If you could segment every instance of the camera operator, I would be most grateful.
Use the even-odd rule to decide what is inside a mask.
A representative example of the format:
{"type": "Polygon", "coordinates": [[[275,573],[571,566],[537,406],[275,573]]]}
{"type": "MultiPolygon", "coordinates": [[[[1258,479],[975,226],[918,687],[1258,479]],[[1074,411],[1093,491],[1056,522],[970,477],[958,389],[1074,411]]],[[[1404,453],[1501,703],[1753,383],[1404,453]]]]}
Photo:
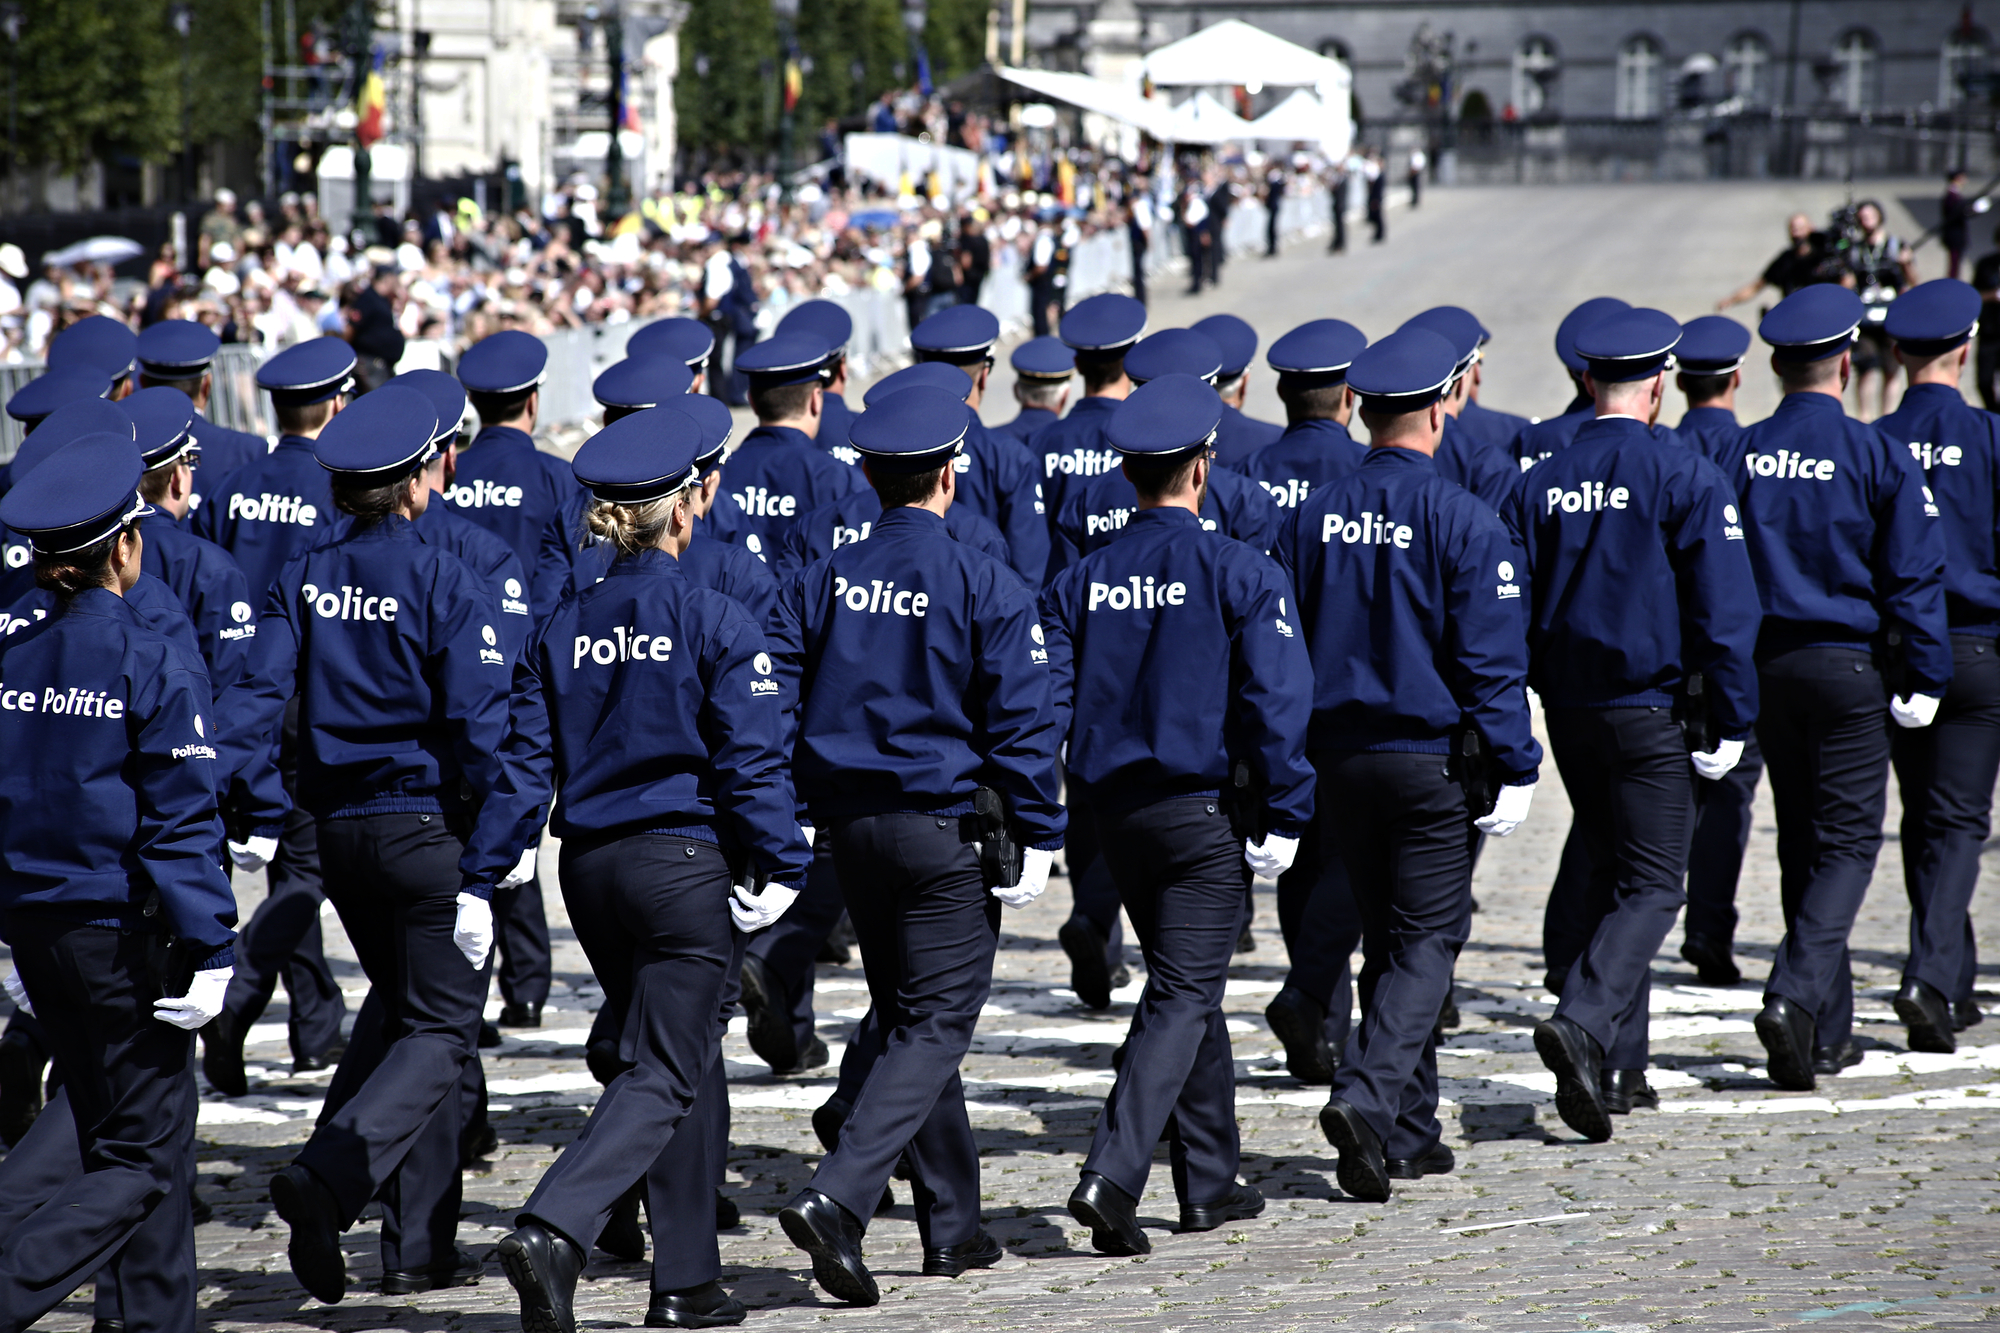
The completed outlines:
{"type": "Polygon", "coordinates": [[[1901,291],[1917,283],[1913,252],[1908,243],[1889,233],[1881,204],[1867,199],[1854,206],[1852,228],[1841,248],[1847,271],[1840,281],[1858,292],[1866,309],[1852,357],[1857,418],[1871,420],[1889,411],[1892,390],[1900,373],[1884,325],[1889,306],[1901,291]],[[1868,406],[1871,380],[1876,394],[1873,410],[1868,406]]]}
{"type": "Polygon", "coordinates": [[[1782,297],[1815,282],[1837,280],[1837,275],[1829,277],[1827,236],[1814,229],[1810,217],[1803,213],[1795,213],[1787,219],[1788,245],[1778,253],[1757,278],[1747,283],[1716,304],[1715,311],[1720,312],[1753,299],[1767,286],[1776,288],[1782,297]]]}
{"type": "MultiPolygon", "coordinates": [[[[1975,359],[1975,379],[1983,405],[1987,411],[2000,410],[2000,386],[1996,386],[1996,378],[2000,378],[2000,247],[1976,260],[1972,271],[1971,284],[1980,294],[1982,302],[1980,311],[1975,359]]],[[[2000,226],[1993,233],[1996,246],[2000,246],[2000,226]]]]}

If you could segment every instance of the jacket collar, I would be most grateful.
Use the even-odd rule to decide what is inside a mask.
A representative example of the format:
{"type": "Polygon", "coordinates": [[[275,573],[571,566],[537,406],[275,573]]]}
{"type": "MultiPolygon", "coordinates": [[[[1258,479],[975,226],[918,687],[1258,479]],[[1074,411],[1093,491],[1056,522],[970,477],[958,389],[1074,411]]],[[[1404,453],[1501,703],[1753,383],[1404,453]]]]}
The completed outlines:
{"type": "Polygon", "coordinates": [[[1202,523],[1198,515],[1179,506],[1175,505],[1142,509],[1132,514],[1125,527],[1127,533],[1143,525],[1172,525],[1199,528],[1202,523]]]}
{"type": "Polygon", "coordinates": [[[1338,435],[1341,439],[1351,441],[1353,437],[1348,427],[1330,419],[1316,418],[1289,425],[1284,432],[1284,437],[1290,437],[1309,434],[1327,434],[1338,435]]]}
{"type": "Polygon", "coordinates": [[[906,527],[913,531],[927,531],[942,533],[947,525],[945,519],[929,510],[914,506],[901,506],[885,511],[875,524],[871,534],[872,539],[906,527]]]}
{"type": "Polygon", "coordinates": [[[666,551],[656,548],[649,548],[630,555],[620,555],[608,569],[606,577],[626,575],[660,575],[674,577],[685,577],[680,560],[666,551]]]}
{"type": "Polygon", "coordinates": [[[1363,467],[1385,468],[1390,467],[1414,467],[1436,472],[1435,456],[1402,446],[1370,446],[1362,462],[1363,467]]]}
{"type": "Polygon", "coordinates": [[[810,448],[817,448],[814,438],[793,427],[761,424],[743,438],[742,447],[757,443],[772,445],[800,445],[810,448]]]}
{"type": "Polygon", "coordinates": [[[1934,406],[1950,403],[1962,404],[1964,400],[1961,391],[1954,386],[1930,383],[1911,385],[1904,394],[1903,405],[1923,404],[1927,406],[1934,406]]]}
{"type": "Polygon", "coordinates": [[[69,601],[65,614],[85,614],[137,624],[140,619],[126,597],[104,588],[93,588],[85,590],[69,601]]]}
{"type": "Polygon", "coordinates": [[[1737,420],[1733,411],[1726,408],[1705,405],[1689,408],[1684,414],[1682,423],[1699,425],[1711,420],[1720,420],[1732,425],[1737,424],[1737,420]]]}
{"type": "MultiPolygon", "coordinates": [[[[353,542],[370,541],[410,541],[421,542],[421,537],[412,521],[399,514],[391,514],[377,522],[355,525],[348,540],[353,542]]],[[[432,503],[440,503],[443,497],[433,497],[432,503]]]]}
{"type": "Polygon", "coordinates": [[[273,452],[286,450],[303,451],[309,454],[313,452],[315,445],[315,441],[306,437],[284,433],[280,438],[273,452]]]}
{"type": "Polygon", "coordinates": [[[1780,400],[1774,416],[1779,416],[1792,413],[1816,412],[1845,415],[1844,401],[1831,395],[1813,391],[1785,394],[1780,400]]]}
{"type": "Polygon", "coordinates": [[[466,447],[468,451],[483,445],[499,445],[532,451],[534,447],[533,438],[526,432],[513,426],[488,426],[482,428],[466,447]]]}

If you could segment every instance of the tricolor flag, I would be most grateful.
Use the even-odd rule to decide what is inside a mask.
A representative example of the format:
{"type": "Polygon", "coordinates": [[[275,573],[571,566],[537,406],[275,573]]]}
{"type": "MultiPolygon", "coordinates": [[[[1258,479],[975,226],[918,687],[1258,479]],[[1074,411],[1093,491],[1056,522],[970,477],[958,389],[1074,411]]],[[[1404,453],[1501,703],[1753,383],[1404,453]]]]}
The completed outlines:
{"type": "Polygon", "coordinates": [[[381,48],[374,49],[371,67],[363,78],[356,99],[355,111],[357,116],[356,139],[361,148],[365,150],[381,139],[385,133],[386,95],[381,73],[383,58],[381,48]]]}

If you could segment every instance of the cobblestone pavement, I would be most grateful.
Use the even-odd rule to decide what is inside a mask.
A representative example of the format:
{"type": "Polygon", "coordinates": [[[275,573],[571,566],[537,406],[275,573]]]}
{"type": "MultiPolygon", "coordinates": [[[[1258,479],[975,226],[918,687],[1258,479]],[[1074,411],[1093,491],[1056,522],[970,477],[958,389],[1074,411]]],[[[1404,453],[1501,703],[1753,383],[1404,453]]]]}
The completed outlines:
{"type": "MultiPolygon", "coordinates": [[[[1156,1248],[1140,1259],[1100,1257],[1061,1206],[1074,1182],[1139,985],[1102,1014],[1078,1006],[1055,935],[1069,902],[1061,880],[1031,909],[1008,912],[993,992],[965,1071],[985,1172],[986,1224],[1008,1251],[1000,1267],[954,1280],[924,1278],[905,1185],[897,1209],[871,1225],[867,1252],[885,1290],[880,1308],[853,1312],[825,1300],[772,1216],[818,1161],[807,1115],[831,1090],[831,1077],[772,1078],[734,1032],[728,1042],[735,1135],[726,1189],[745,1219],[723,1238],[724,1281],[752,1307],[752,1327],[894,1329],[1195,1327],[1569,1330],[1970,1325],[2000,1321],[2000,966],[1982,967],[1980,998],[1991,1016],[1950,1057],[1907,1053],[1888,1003],[1904,955],[1907,919],[1894,826],[1853,942],[1864,1063],[1806,1095],[1773,1090],[1750,1022],[1780,929],[1769,798],[1761,799],[1741,896],[1743,986],[1708,990],[1677,957],[1678,930],[1654,963],[1652,1038],[1661,1109],[1620,1119],[1612,1142],[1586,1145],[1558,1121],[1528,1030],[1552,1005],[1540,986],[1539,919],[1569,814],[1551,764],[1529,821],[1512,839],[1490,844],[1475,884],[1482,905],[1457,976],[1463,1024],[1443,1053],[1446,1139],[1459,1155],[1456,1174],[1407,1183],[1382,1206],[1342,1196],[1314,1114],[1325,1093],[1290,1079],[1260,1013],[1286,971],[1269,883],[1257,886],[1256,951],[1236,960],[1227,1002],[1237,1058],[1245,1176],[1270,1198],[1263,1217],[1206,1234],[1170,1235],[1175,1206],[1162,1159],[1142,1208],[1156,1248]]],[[[288,1075],[280,1002],[251,1035],[252,1096],[232,1101],[204,1095],[198,1187],[217,1212],[197,1237],[208,1317],[216,1330],[517,1329],[512,1292],[494,1264],[479,1286],[405,1298],[377,1295],[376,1222],[366,1219],[347,1236],[351,1294],[332,1308],[304,1298],[285,1265],[285,1231],[265,1202],[266,1181],[306,1136],[327,1078],[288,1075]]],[[[580,1053],[598,993],[568,930],[551,872],[548,899],[557,937],[556,990],[540,1031],[514,1032],[485,1059],[501,1147],[468,1176],[461,1243],[488,1252],[555,1151],[574,1134],[596,1093],[580,1053]]],[[[1548,217],[1602,218],[1663,191],[1435,192],[1397,236],[1411,307],[1471,295],[1423,277],[1426,262],[1460,273],[1451,219],[1517,233],[1548,217]]],[[[1343,272],[1309,249],[1266,265],[1232,265],[1226,291],[1238,310],[1272,302],[1265,333],[1311,313],[1312,289],[1343,272]]],[[[643,1265],[597,1264],[578,1293],[586,1328],[639,1325],[648,1293],[643,1265]]],[[[822,1032],[837,1055],[865,1001],[858,967],[821,969],[822,1032]]],[[[1751,215],[1726,242],[1759,257],[1793,191],[1734,192],[1751,215]]],[[[336,924],[328,939],[354,1008],[365,986],[336,924]]],[[[1974,909],[1989,950],[2000,940],[2000,902],[1989,880],[1974,909]]],[[[44,1322],[65,1332],[89,1327],[88,1288],[44,1322]]],[[[1558,287],[1619,288],[1619,271],[1563,275],[1558,287]]],[[[1688,289],[1737,281],[1727,254],[1688,289]]],[[[246,913],[262,895],[261,877],[237,879],[246,913]]],[[[1157,322],[1181,322],[1186,309],[1163,301],[1157,322]]],[[[1717,212],[1710,195],[1681,189],[1698,209],[1717,212]]]]}

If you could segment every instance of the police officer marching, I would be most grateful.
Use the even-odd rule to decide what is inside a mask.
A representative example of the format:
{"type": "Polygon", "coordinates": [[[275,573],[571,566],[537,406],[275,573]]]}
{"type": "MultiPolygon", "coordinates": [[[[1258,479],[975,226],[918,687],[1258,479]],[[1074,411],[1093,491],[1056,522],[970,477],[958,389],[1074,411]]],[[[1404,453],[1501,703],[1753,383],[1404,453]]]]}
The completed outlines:
{"type": "Polygon", "coordinates": [[[1236,468],[1259,483],[1282,510],[1297,510],[1317,488],[1353,472],[1367,452],[1348,434],[1354,401],[1343,383],[1347,367],[1368,342],[1360,330],[1342,320],[1326,319],[1307,322],[1279,338],[1267,352],[1267,362],[1278,375],[1277,392],[1286,409],[1287,425],[1275,442],[1249,455],[1236,468]]]}
{"type": "Polygon", "coordinates": [[[458,557],[421,539],[412,521],[430,500],[426,471],[438,452],[437,413],[427,397],[408,388],[384,386],[343,413],[314,445],[319,464],[331,475],[335,503],[355,521],[346,537],[289,561],[273,589],[261,620],[246,701],[250,723],[272,731],[289,698],[300,698],[297,804],[315,820],[326,886],[384,1014],[343,1056],[314,1136],[270,1184],[274,1207],[291,1228],[289,1255],[294,1274],[316,1299],[336,1303],[347,1285],[339,1235],[379,1193],[385,1206],[382,1242],[385,1289],[415,1292],[477,1281],[480,1264],[457,1249],[462,1076],[476,1039],[493,939],[492,878],[479,876],[466,846],[478,805],[500,785],[507,720],[507,657],[495,626],[497,607],[485,581],[458,557]]]}
{"type": "Polygon", "coordinates": [[[849,441],[849,433],[856,414],[844,398],[848,387],[847,347],[853,332],[852,316],[834,301],[818,299],[799,303],[788,310],[775,329],[775,333],[802,332],[825,341],[829,349],[822,392],[821,419],[813,441],[821,449],[851,466],[860,460],[849,441]]]}
{"type": "Polygon", "coordinates": [[[1223,414],[1216,441],[1215,465],[1240,471],[1254,454],[1278,440],[1285,428],[1248,417],[1242,409],[1247,397],[1249,373],[1258,345],[1258,335],[1249,323],[1234,315],[1223,313],[1207,317],[1190,325],[1192,331],[1212,340],[1222,352],[1223,361],[1216,378],[1216,391],[1223,404],[1223,414]]]}
{"type": "Polygon", "coordinates": [[[118,1286],[145,1294],[132,1317],[146,1327],[188,1333],[197,1327],[190,1196],[196,1104],[191,1033],[219,1012],[230,974],[236,905],[220,861],[214,713],[202,663],[141,623],[122,596],[140,579],[144,540],[136,524],[149,510],[136,491],[144,466],[130,436],[102,432],[76,439],[18,482],[0,506],[0,520],[33,541],[37,581],[58,598],[58,613],[0,641],[0,732],[9,761],[0,772],[0,914],[15,963],[5,988],[19,1010],[38,1014],[71,1111],[45,1115],[0,1171],[0,1326],[24,1329],[57,1305],[110,1258],[118,1286]],[[19,1187],[25,1172],[40,1172],[45,1191],[31,1196],[19,1187]]]}
{"type": "Polygon", "coordinates": [[[1527,646],[1518,550],[1502,522],[1466,491],[1440,477],[1433,459],[1447,420],[1442,401],[1458,371],[1456,349],[1428,329],[1405,329],[1352,356],[1344,392],[1358,394],[1371,445],[1356,472],[1322,487],[1292,516],[1274,554],[1289,577],[1315,683],[1306,741],[1317,777],[1314,820],[1323,857],[1341,862],[1363,932],[1362,1023],[1320,1118],[1324,1133],[1340,1152],[1336,1179],[1350,1196],[1377,1201],[1389,1198],[1392,1181],[1448,1172],[1456,1165],[1437,1120],[1436,1015],[1450,996],[1454,963],[1469,931],[1474,829],[1504,837],[1524,818],[1541,759],[1526,701],[1527,646]]]}
{"type": "Polygon", "coordinates": [[[572,1331],[576,1280],[615,1205],[637,1182],[646,1181],[656,1258],[649,1326],[710,1327],[741,1322],[745,1308],[720,1289],[711,1179],[721,1174],[692,1106],[722,1095],[719,1007],[748,933],[774,921],[796,899],[808,858],[784,761],[785,704],[762,633],[738,602],[690,581],[679,562],[696,533],[691,494],[700,484],[703,429],[691,416],[666,406],[623,417],[582,445],[573,467],[595,498],[587,521],[616,552],[607,573],[563,602],[515,670],[510,745],[520,777],[482,807],[473,850],[475,879],[493,885],[538,829],[552,795],[561,792],[551,825],[563,842],[560,876],[572,923],[606,994],[605,1007],[621,1015],[619,1059],[627,1068],[610,1082],[585,1127],[546,1171],[498,1253],[520,1298],[524,1328],[572,1331]]]}
{"type": "Polygon", "coordinates": [[[1455,376],[1442,402],[1446,416],[1443,435],[1434,460],[1440,475],[1472,492],[1498,514],[1504,511],[1513,496],[1519,471],[1506,452],[1481,442],[1460,426],[1458,417],[1470,399],[1470,376],[1479,359],[1487,333],[1474,316],[1459,307],[1443,306],[1426,310],[1406,321],[1402,328],[1424,328],[1439,335],[1452,346],[1457,357],[1455,376]]]}
{"type": "Polygon", "coordinates": [[[1588,931],[1561,987],[1556,1013],[1535,1028],[1536,1051],[1557,1078],[1556,1105],[1565,1124],[1592,1142],[1612,1137],[1611,1115],[1658,1102],[1647,1083],[1650,962],[1679,913],[1695,804],[1694,773],[1713,782],[1734,766],[1758,709],[1753,660],[1759,617],[1729,484],[1712,464],[1651,431],[1681,328],[1661,311],[1631,308],[1594,323],[1576,338],[1597,413],[1560,453],[1535,465],[1510,516],[1526,552],[1531,683],[1543,699],[1551,748],[1572,802],[1588,866],[1578,906],[1588,931]]]}
{"type": "Polygon", "coordinates": [[[729,456],[722,469],[722,490],[733,508],[731,537],[768,564],[781,536],[802,514],[861,488],[866,484],[854,469],[816,447],[830,350],[824,339],[804,332],[787,332],[742,350],[733,367],[748,377],[750,406],[759,423],[729,456]]]}
{"type": "Polygon", "coordinates": [[[843,896],[861,947],[881,1041],[838,1141],[805,1188],[778,1215],[789,1238],[811,1255],[816,1280],[849,1304],[873,1305],[880,1293],[862,1255],[862,1231],[900,1157],[912,1166],[926,1273],[950,1276],[997,1261],[1001,1248],[980,1229],[979,1162],[956,1073],[990,986],[1002,902],[1022,906],[1041,893],[1066,823],[1058,800],[1057,741],[1046,650],[1030,594],[1010,568],[949,538],[942,519],[957,489],[952,464],[971,423],[971,413],[955,394],[919,385],[874,405],[855,423],[853,441],[886,510],[867,541],[842,547],[795,578],[779,601],[778,657],[799,688],[793,775],[821,838],[830,838],[843,896]]]}
{"type": "Polygon", "coordinates": [[[1056,337],[1046,335],[1020,343],[1010,355],[1010,365],[1016,376],[1012,391],[1020,410],[1010,422],[989,429],[996,435],[1008,435],[1024,446],[1031,446],[1038,433],[1061,418],[1069,396],[1069,382],[1075,372],[1076,354],[1056,337]]]}
{"type": "Polygon", "coordinates": [[[1249,910],[1252,871],[1270,876],[1287,868],[1312,809],[1312,775],[1302,756],[1309,665],[1288,616],[1283,578],[1263,553],[1239,541],[1203,537],[1200,516],[1222,404],[1210,384],[1195,375],[1165,374],[1136,390],[1112,415],[1108,439],[1122,452],[1139,511],[1113,540],[1054,578],[1042,598],[1069,780],[1096,816],[1100,853],[1139,936],[1149,972],[1070,1210],[1105,1254],[1142,1254],[1152,1248],[1136,1217],[1156,1142],[1168,1137],[1182,1231],[1201,1231],[1261,1213],[1263,1197],[1235,1179],[1239,1166],[1234,1067],[1221,1007],[1229,963],[1249,910]]]}
{"type": "Polygon", "coordinates": [[[1060,340],[1074,352],[1076,370],[1082,380],[1083,395],[1063,418],[1048,425],[1034,437],[1033,451],[1040,456],[1046,516],[1052,528],[1072,489],[1119,466],[1117,453],[1104,440],[1110,414],[1134,387],[1124,371],[1124,356],[1142,337],[1147,322],[1144,304],[1119,293],[1101,293],[1079,302],[1061,315],[1060,340]]]}
{"type": "Polygon", "coordinates": [[[1913,1050],[1949,1053],[1956,1048],[1955,1032],[1980,1019],[1972,992],[1976,962],[1969,908],[1989,824],[1995,776],[2000,769],[2000,556],[2000,419],[1966,404],[1958,389],[1981,310],[1977,289],[1953,279],[1938,279],[1906,290],[1891,306],[1885,326],[1910,384],[1898,409],[1873,423],[1885,434],[1908,447],[1938,508],[1945,547],[1944,596],[1954,668],[1932,726],[1894,731],[1891,745],[1903,809],[1901,833],[1905,883],[1911,909],[1911,952],[1894,1005],[1913,1050]]]}
{"type": "MultiPolygon", "coordinates": [[[[214,377],[210,366],[220,347],[219,335],[202,324],[188,320],[163,320],[139,332],[135,348],[139,374],[139,393],[150,387],[173,388],[189,399],[197,418],[193,428],[211,484],[219,483],[237,469],[265,456],[270,450],[264,437],[217,425],[204,415],[213,400],[214,377]]],[[[199,490],[190,498],[190,508],[200,507],[199,490]]]]}
{"type": "Polygon", "coordinates": [[[1575,390],[1571,401],[1559,412],[1523,427],[1509,448],[1523,471],[1566,447],[1581,427],[1595,417],[1593,397],[1585,383],[1587,364],[1575,349],[1578,334],[1610,315],[1631,309],[1629,303],[1614,297],[1597,297],[1582,302],[1560,320],[1554,336],[1554,350],[1575,390]]]}
{"type": "Polygon", "coordinates": [[[1842,399],[1863,304],[1850,289],[1818,283],[1783,299],[1759,324],[1784,393],[1774,415],[1748,429],[1735,484],[1764,618],[1756,656],[1765,705],[1756,726],[1773,790],[1785,926],[1755,1028],[1769,1056],[1769,1075],[1780,1087],[1804,1090],[1862,1058],[1852,1035],[1853,989],[1846,944],[1879,853],[1891,749],[1884,713],[1901,729],[1929,726],[1954,673],[1945,581],[1946,545],[1938,507],[1907,448],[1844,413],[1842,399]]]}

